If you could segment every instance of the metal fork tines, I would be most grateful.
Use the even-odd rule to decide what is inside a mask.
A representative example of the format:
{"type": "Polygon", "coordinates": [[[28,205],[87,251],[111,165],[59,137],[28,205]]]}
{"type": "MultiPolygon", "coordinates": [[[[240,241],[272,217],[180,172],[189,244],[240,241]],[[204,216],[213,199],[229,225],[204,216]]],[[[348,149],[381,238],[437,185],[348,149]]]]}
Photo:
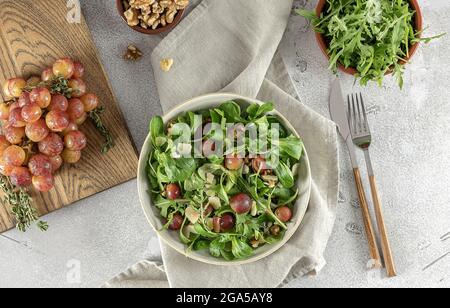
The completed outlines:
{"type": "Polygon", "coordinates": [[[361,93],[358,94],[350,95],[348,97],[348,116],[351,133],[354,144],[364,151],[367,168],[376,218],[381,240],[383,255],[385,261],[387,273],[390,278],[396,276],[396,272],[394,260],[392,254],[384,219],[381,203],[378,193],[374,172],[371,161],[369,150],[372,140],[372,136],[370,130],[363,98],[361,93]]]}
{"type": "Polygon", "coordinates": [[[348,96],[348,107],[349,117],[351,132],[353,139],[354,143],[359,147],[364,149],[369,147],[371,143],[372,139],[366,111],[363,98],[361,93],[353,95],[353,94],[348,96]]]}

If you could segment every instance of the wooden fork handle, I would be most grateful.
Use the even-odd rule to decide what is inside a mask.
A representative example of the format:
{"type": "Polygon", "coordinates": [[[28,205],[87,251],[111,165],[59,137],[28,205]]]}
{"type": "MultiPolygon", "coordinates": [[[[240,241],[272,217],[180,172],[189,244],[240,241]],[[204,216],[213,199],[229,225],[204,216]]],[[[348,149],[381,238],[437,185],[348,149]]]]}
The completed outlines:
{"type": "Polygon", "coordinates": [[[379,197],[378,192],[376,181],[374,175],[370,175],[369,178],[374,206],[378,227],[380,233],[382,249],[383,254],[386,268],[387,274],[390,278],[397,276],[396,269],[391,249],[390,243],[388,238],[386,226],[385,225],[383,212],[381,202],[379,197]]]}
{"type": "Polygon", "coordinates": [[[381,259],[378,247],[374,230],[372,222],[370,215],[369,209],[362,182],[360,172],[358,167],[353,169],[359,199],[362,212],[363,219],[370,253],[371,257],[374,262],[374,268],[381,268],[381,259]]]}

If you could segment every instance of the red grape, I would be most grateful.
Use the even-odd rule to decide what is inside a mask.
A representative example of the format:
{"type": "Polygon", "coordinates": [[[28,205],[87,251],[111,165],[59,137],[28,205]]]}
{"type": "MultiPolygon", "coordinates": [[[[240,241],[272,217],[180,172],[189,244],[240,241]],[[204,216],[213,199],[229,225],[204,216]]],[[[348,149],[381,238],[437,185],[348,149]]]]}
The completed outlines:
{"type": "Polygon", "coordinates": [[[75,61],[74,64],[74,71],[73,78],[82,78],[84,74],[85,70],[84,65],[82,63],[75,61]]]}
{"type": "Polygon", "coordinates": [[[86,85],[82,79],[78,78],[74,78],[74,79],[69,80],[68,85],[72,90],[71,94],[72,96],[73,97],[78,98],[86,94],[86,85]]]}
{"type": "Polygon", "coordinates": [[[60,136],[54,133],[50,133],[45,139],[38,143],[38,148],[41,153],[51,157],[53,156],[60,155],[64,149],[64,145],[62,140],[60,136]]]}
{"type": "Polygon", "coordinates": [[[66,148],[62,153],[61,156],[64,162],[68,163],[69,164],[74,164],[78,162],[81,158],[81,151],[74,150],[70,150],[66,148]]]}
{"type": "Polygon", "coordinates": [[[58,77],[59,76],[68,79],[72,78],[72,77],[74,73],[74,63],[72,59],[68,58],[64,58],[56,61],[53,66],[53,75],[58,77]]]}
{"type": "Polygon", "coordinates": [[[25,122],[29,123],[33,123],[37,121],[41,118],[42,114],[42,110],[40,106],[39,105],[35,103],[30,103],[32,104],[27,105],[22,108],[21,115],[25,122]]]}
{"type": "Polygon", "coordinates": [[[32,175],[37,176],[42,176],[52,174],[53,168],[52,164],[50,160],[47,155],[41,154],[36,154],[38,155],[33,155],[30,159],[28,163],[28,167],[32,175]]]}
{"type": "Polygon", "coordinates": [[[9,165],[16,166],[22,166],[26,159],[26,154],[23,148],[20,147],[16,145],[12,145],[10,146],[4,150],[3,155],[4,162],[9,165]]]}
{"type": "Polygon", "coordinates": [[[3,158],[4,157],[0,157],[0,173],[5,176],[10,176],[14,167],[14,166],[7,164],[3,158]]]}
{"type": "Polygon", "coordinates": [[[230,201],[230,205],[233,210],[238,214],[243,214],[247,213],[251,210],[253,201],[252,200],[249,196],[243,193],[241,193],[232,197],[230,201]]]}
{"type": "Polygon", "coordinates": [[[8,120],[9,119],[10,111],[10,106],[4,103],[0,103],[0,119],[4,120],[8,120]]]}
{"type": "Polygon", "coordinates": [[[35,189],[36,189],[41,192],[47,192],[51,190],[54,186],[54,179],[53,175],[47,175],[43,176],[33,176],[32,179],[32,183],[35,189]]]}
{"type": "Polygon", "coordinates": [[[173,218],[171,224],[169,225],[169,229],[175,231],[180,230],[182,226],[184,219],[182,215],[177,213],[173,215],[173,218]]]}
{"type": "Polygon", "coordinates": [[[70,122],[68,114],[66,112],[56,111],[50,111],[46,116],[46,123],[49,129],[54,132],[61,132],[68,127],[68,126],[70,122]]]}
{"type": "Polygon", "coordinates": [[[26,86],[26,82],[24,79],[18,78],[14,78],[7,80],[6,83],[5,82],[3,89],[5,96],[9,98],[11,97],[18,98],[22,95],[23,91],[23,90],[26,86]]]}
{"type": "Polygon", "coordinates": [[[26,167],[15,167],[12,171],[10,177],[11,182],[14,186],[21,187],[26,187],[31,185],[32,184],[32,180],[30,172],[26,167]]]}
{"type": "Polygon", "coordinates": [[[63,162],[63,160],[61,156],[59,155],[55,155],[57,156],[49,157],[49,159],[52,165],[52,174],[53,174],[62,166],[63,162]]]}
{"type": "Polygon", "coordinates": [[[80,126],[87,120],[88,116],[88,115],[85,111],[82,116],[79,118],[75,120],[75,123],[80,126]]]}
{"type": "Polygon", "coordinates": [[[242,167],[243,163],[243,159],[242,158],[238,158],[235,154],[234,156],[227,156],[225,159],[225,167],[230,170],[238,170],[242,167]]]}
{"type": "Polygon", "coordinates": [[[67,111],[68,107],[68,102],[67,98],[62,95],[58,94],[51,96],[51,101],[48,107],[48,110],[53,111],[67,111]]]}
{"type": "Polygon", "coordinates": [[[97,96],[94,94],[90,93],[82,96],[80,99],[83,102],[85,111],[88,112],[89,112],[97,108],[99,104],[99,100],[97,96]]]}
{"type": "Polygon", "coordinates": [[[85,112],[84,105],[80,99],[75,98],[70,100],[69,100],[68,104],[69,104],[67,112],[71,121],[75,121],[81,117],[82,117],[85,112]]]}
{"type": "Polygon", "coordinates": [[[262,156],[258,156],[252,160],[252,167],[255,173],[256,172],[263,172],[267,170],[268,168],[266,161],[262,156]]]}
{"type": "Polygon", "coordinates": [[[37,143],[45,139],[48,135],[50,131],[49,130],[46,124],[44,119],[39,119],[39,120],[33,123],[28,124],[25,128],[25,133],[28,138],[32,141],[37,143]]]}
{"type": "Polygon", "coordinates": [[[53,73],[53,69],[51,68],[47,68],[42,71],[41,77],[42,81],[49,81],[55,78],[55,75],[53,73]]]}
{"type": "Polygon", "coordinates": [[[3,154],[4,150],[10,146],[11,145],[8,141],[5,136],[1,135],[0,136],[0,157],[3,154]]]}
{"type": "Polygon", "coordinates": [[[67,133],[67,134],[64,138],[64,142],[67,149],[74,151],[80,151],[84,149],[87,145],[87,139],[85,135],[80,131],[74,131],[67,133]]]}
{"type": "Polygon", "coordinates": [[[231,230],[234,226],[235,222],[234,221],[234,216],[228,213],[223,215],[220,221],[220,229],[223,233],[224,232],[231,230]]]}
{"type": "Polygon", "coordinates": [[[180,187],[176,184],[170,184],[166,186],[166,197],[170,200],[174,200],[178,199],[181,195],[181,191],[180,187]]]}
{"type": "Polygon", "coordinates": [[[25,92],[19,97],[18,102],[19,107],[23,107],[31,103],[30,93],[26,92],[25,92]]]}
{"type": "Polygon", "coordinates": [[[10,126],[4,128],[4,131],[6,139],[12,144],[18,144],[22,143],[25,136],[25,130],[22,126],[22,128],[18,128],[10,126]]]}
{"type": "Polygon", "coordinates": [[[32,90],[30,94],[30,98],[31,102],[36,103],[38,104],[40,108],[44,109],[48,107],[49,106],[52,99],[52,97],[50,91],[46,88],[36,88],[32,90]]]}
{"type": "Polygon", "coordinates": [[[13,127],[25,127],[27,123],[24,120],[22,116],[22,108],[16,108],[10,111],[9,122],[13,127]]]}
{"type": "Polygon", "coordinates": [[[275,212],[276,217],[281,221],[285,223],[291,220],[291,219],[293,215],[292,211],[289,207],[285,206],[284,206],[277,208],[275,212]]]}

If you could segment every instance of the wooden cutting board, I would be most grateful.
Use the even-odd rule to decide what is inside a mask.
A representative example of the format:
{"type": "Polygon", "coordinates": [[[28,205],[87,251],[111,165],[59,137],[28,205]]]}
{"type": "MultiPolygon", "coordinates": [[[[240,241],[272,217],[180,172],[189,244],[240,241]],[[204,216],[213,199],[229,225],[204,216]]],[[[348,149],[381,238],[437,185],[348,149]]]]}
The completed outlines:
{"type": "MultiPolygon", "coordinates": [[[[0,82],[2,86],[6,79],[17,76],[27,77],[38,74],[44,68],[49,66],[58,58],[68,56],[85,64],[86,72],[84,77],[89,91],[98,95],[102,104],[106,107],[106,111],[102,116],[104,123],[110,130],[115,140],[116,146],[103,156],[100,151],[103,140],[89,120],[80,128],[88,137],[88,146],[83,152],[81,161],[77,165],[63,167],[58,173],[55,180],[55,189],[48,193],[40,194],[32,191],[33,203],[41,215],[54,211],[79,200],[107,189],[136,177],[137,163],[137,152],[132,142],[124,120],[96,51],[90,32],[82,15],[79,23],[69,23],[67,17],[70,10],[66,5],[79,1],[53,0],[0,0],[0,82]]],[[[0,233],[14,227],[15,223],[9,212],[5,202],[1,200],[0,207],[0,233]]]]}

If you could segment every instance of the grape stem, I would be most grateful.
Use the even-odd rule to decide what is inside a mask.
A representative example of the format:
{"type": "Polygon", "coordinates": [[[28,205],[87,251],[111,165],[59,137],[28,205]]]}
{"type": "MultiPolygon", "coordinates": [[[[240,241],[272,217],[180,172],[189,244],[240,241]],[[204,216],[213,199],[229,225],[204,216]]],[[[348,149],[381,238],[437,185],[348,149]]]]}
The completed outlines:
{"type": "Polygon", "coordinates": [[[102,146],[101,152],[104,154],[108,152],[113,146],[114,148],[114,140],[109,130],[103,123],[101,116],[105,111],[105,107],[103,106],[98,108],[97,108],[90,112],[89,113],[89,117],[92,121],[97,129],[100,133],[105,139],[105,143],[102,146]]]}
{"type": "Polygon", "coordinates": [[[23,189],[16,188],[10,181],[8,177],[2,175],[0,178],[0,188],[5,194],[5,201],[8,202],[11,207],[11,213],[15,215],[16,225],[17,229],[24,232],[30,227],[32,223],[36,222],[38,228],[42,231],[47,231],[49,227],[47,223],[39,220],[37,209],[32,206],[31,203],[32,200],[30,195],[23,189]]]}

